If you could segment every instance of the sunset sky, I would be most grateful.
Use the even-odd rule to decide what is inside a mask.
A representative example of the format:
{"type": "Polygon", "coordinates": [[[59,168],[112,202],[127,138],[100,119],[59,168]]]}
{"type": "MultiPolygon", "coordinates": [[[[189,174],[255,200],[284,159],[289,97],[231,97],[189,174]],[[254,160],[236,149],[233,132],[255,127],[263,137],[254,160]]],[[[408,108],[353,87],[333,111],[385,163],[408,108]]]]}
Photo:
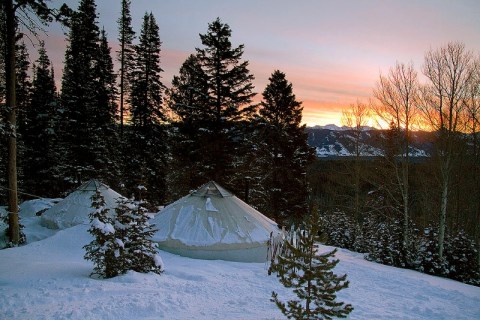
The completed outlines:
{"type": "MultiPolygon", "coordinates": [[[[416,69],[420,72],[425,52],[431,48],[435,49],[451,41],[462,41],[468,49],[480,55],[480,1],[474,0],[299,0],[132,0],[131,10],[134,30],[139,34],[143,16],[146,11],[153,12],[159,25],[162,44],[161,63],[163,70],[163,84],[170,86],[173,75],[177,74],[182,62],[201,45],[199,33],[207,33],[208,24],[218,17],[232,28],[231,42],[236,46],[245,44],[244,59],[249,61],[251,73],[255,76],[254,85],[258,100],[273,71],[277,69],[285,73],[298,99],[304,103],[303,122],[309,125],[341,124],[341,110],[358,100],[366,101],[370,96],[380,73],[386,73],[397,61],[406,63],[413,62],[416,69]]],[[[120,0],[96,0],[100,27],[105,26],[113,53],[118,47],[117,19],[120,13],[120,0]]],[[[55,64],[55,72],[60,76],[65,47],[63,32],[58,25],[52,24],[48,29],[50,34],[46,41],[48,54],[55,64]]],[[[67,0],[68,4],[75,10],[78,6],[78,0],[67,0]]],[[[52,1],[55,5],[65,1],[52,1]]]]}

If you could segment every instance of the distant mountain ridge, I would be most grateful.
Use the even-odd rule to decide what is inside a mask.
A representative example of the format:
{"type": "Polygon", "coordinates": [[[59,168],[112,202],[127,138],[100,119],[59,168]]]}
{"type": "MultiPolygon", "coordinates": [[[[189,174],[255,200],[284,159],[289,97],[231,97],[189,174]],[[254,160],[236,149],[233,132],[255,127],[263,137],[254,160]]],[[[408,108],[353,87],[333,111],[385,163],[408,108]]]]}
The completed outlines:
{"type": "MultiPolygon", "coordinates": [[[[316,157],[323,158],[350,157],[355,156],[355,144],[354,129],[345,126],[341,127],[334,125],[307,127],[306,130],[308,134],[308,144],[315,149],[316,157]]],[[[364,127],[360,135],[360,153],[362,157],[378,157],[384,155],[384,151],[387,141],[387,136],[388,130],[377,129],[370,127],[364,127]]],[[[409,151],[409,156],[417,158],[422,158],[431,156],[433,148],[434,133],[422,131],[412,132],[412,139],[409,151]]]]}

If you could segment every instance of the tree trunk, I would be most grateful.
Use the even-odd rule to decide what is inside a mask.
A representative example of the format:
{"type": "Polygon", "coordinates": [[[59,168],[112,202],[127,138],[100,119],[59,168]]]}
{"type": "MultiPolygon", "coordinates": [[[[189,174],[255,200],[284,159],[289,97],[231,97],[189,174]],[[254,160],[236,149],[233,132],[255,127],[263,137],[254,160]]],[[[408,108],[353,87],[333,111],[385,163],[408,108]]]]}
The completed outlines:
{"type": "Polygon", "coordinates": [[[7,0],[4,2],[6,14],[6,39],[7,43],[6,64],[6,89],[7,121],[9,134],[8,141],[8,162],[7,166],[8,190],[9,229],[9,236],[10,240],[13,245],[18,245],[20,240],[20,235],[18,213],[17,188],[16,143],[16,96],[15,53],[15,36],[16,32],[15,13],[12,0],[7,0]]]}
{"type": "Polygon", "coordinates": [[[448,177],[444,176],[443,178],[442,185],[442,190],[441,201],[439,230],[438,243],[439,246],[438,249],[439,258],[442,259],[443,258],[444,246],[445,233],[446,225],[447,203],[448,199],[448,177]]]}

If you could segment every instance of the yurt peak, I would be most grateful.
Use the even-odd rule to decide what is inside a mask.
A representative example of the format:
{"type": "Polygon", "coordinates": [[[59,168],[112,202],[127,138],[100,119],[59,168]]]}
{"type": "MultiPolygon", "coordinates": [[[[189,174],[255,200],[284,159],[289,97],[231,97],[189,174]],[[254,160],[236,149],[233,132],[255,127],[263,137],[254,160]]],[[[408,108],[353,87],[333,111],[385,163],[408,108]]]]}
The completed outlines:
{"type": "Polygon", "coordinates": [[[92,179],[84,183],[79,187],[78,186],[77,190],[82,191],[97,191],[107,189],[109,189],[109,187],[103,183],[95,179],[92,179]]]}
{"type": "Polygon", "coordinates": [[[213,181],[209,181],[209,182],[205,184],[191,194],[194,196],[205,197],[215,196],[213,197],[230,197],[234,195],[213,181]]]}

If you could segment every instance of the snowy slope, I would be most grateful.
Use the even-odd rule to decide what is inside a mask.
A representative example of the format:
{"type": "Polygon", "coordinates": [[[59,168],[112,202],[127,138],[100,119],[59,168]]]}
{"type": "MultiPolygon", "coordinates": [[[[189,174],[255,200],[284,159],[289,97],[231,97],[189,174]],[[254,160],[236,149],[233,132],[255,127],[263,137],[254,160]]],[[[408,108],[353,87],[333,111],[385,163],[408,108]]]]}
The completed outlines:
{"type": "MultiPolygon", "coordinates": [[[[355,133],[351,128],[345,127],[338,127],[334,125],[329,125],[322,127],[318,126],[314,127],[310,127],[306,129],[308,136],[308,144],[315,149],[316,157],[323,158],[351,157],[356,155],[355,133]]],[[[360,134],[358,138],[360,143],[359,148],[360,156],[365,157],[377,157],[385,155],[383,151],[387,142],[387,135],[385,130],[381,130],[365,127],[360,134]]],[[[412,140],[409,149],[409,156],[415,158],[422,158],[429,157],[432,152],[434,136],[433,132],[424,132],[418,131],[412,133],[412,140]]]]}
{"type": "MultiPolygon", "coordinates": [[[[279,297],[285,297],[287,293],[274,276],[268,276],[263,263],[247,263],[195,260],[161,252],[167,270],[163,275],[130,273],[114,279],[99,280],[88,277],[93,265],[83,259],[84,251],[81,247],[91,241],[85,224],[54,233],[40,226],[37,217],[24,218],[26,236],[35,235],[36,239],[43,235],[48,238],[17,248],[0,250],[0,319],[223,319],[283,319],[282,315],[269,300],[272,290],[279,292],[279,297]]],[[[341,261],[335,270],[336,273],[348,273],[350,287],[339,294],[341,300],[352,304],[355,309],[349,319],[480,319],[480,288],[467,285],[450,280],[421,274],[417,272],[389,267],[365,261],[361,255],[340,249],[337,256],[341,261]]]]}

